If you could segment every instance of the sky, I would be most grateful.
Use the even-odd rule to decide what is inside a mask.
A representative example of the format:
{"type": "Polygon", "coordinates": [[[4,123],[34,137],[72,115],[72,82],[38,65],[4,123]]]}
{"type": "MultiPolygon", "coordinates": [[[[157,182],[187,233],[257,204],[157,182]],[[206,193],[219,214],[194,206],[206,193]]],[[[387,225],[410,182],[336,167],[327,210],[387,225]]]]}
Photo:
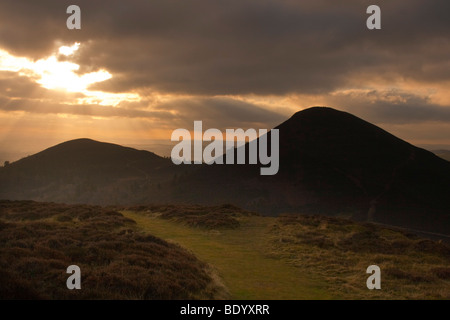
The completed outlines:
{"type": "Polygon", "coordinates": [[[1,0],[0,6],[0,161],[13,160],[64,141],[83,137],[144,148],[167,155],[170,149],[160,147],[170,143],[171,132],[178,128],[193,129],[193,120],[203,120],[203,128],[241,128],[270,129],[286,120],[296,112],[312,106],[327,106],[349,112],[377,125],[410,143],[432,149],[450,148],[450,2],[446,0],[398,0],[394,1],[360,0],[116,0],[101,1],[27,0],[1,0]],[[81,9],[81,30],[70,30],[66,27],[67,7],[76,3],[81,9]],[[367,7],[373,3],[381,8],[381,30],[367,30],[367,7]]]}

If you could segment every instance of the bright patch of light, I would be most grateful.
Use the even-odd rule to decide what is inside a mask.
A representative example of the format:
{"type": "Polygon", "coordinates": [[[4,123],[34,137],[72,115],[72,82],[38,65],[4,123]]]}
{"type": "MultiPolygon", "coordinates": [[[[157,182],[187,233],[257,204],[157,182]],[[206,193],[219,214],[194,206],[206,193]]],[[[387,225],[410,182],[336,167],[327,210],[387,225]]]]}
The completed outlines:
{"type": "Polygon", "coordinates": [[[63,55],[68,56],[72,55],[73,53],[79,49],[80,43],[75,43],[74,45],[69,47],[70,46],[61,46],[59,49],[59,53],[63,55]]]}
{"type": "Polygon", "coordinates": [[[86,91],[88,92],[83,92],[87,97],[77,99],[77,104],[89,104],[110,105],[114,106],[118,105],[121,101],[133,102],[137,102],[141,100],[140,95],[133,93],[110,93],[98,91],[86,91]]]}
{"type": "Polygon", "coordinates": [[[0,49],[0,70],[3,71],[9,71],[18,72],[22,69],[26,69],[30,67],[33,63],[31,61],[25,58],[15,57],[11,55],[7,52],[3,50],[0,49]]]}
{"type": "Polygon", "coordinates": [[[70,92],[82,92],[87,91],[88,86],[94,83],[104,81],[111,78],[112,76],[109,72],[102,70],[95,72],[85,74],[80,76],[74,72],[81,67],[77,64],[65,61],[62,62],[57,60],[55,56],[52,56],[44,60],[39,60],[32,66],[32,70],[42,77],[37,82],[47,89],[64,89],[70,92]]]}
{"type": "MultiPolygon", "coordinates": [[[[80,92],[87,97],[78,100],[77,103],[83,103],[107,105],[116,105],[123,101],[140,101],[140,96],[133,93],[123,93],[117,94],[98,91],[91,91],[86,89],[92,84],[104,81],[113,77],[106,69],[80,75],[75,72],[80,69],[80,65],[67,61],[59,61],[55,55],[42,59],[36,61],[32,61],[26,58],[14,56],[5,51],[0,49],[0,71],[10,71],[17,72],[23,76],[27,76],[31,78],[43,87],[52,90],[65,90],[69,92],[80,92]]],[[[59,48],[59,53],[69,57],[79,48],[80,44],[76,43],[72,46],[63,46],[59,48]]]]}

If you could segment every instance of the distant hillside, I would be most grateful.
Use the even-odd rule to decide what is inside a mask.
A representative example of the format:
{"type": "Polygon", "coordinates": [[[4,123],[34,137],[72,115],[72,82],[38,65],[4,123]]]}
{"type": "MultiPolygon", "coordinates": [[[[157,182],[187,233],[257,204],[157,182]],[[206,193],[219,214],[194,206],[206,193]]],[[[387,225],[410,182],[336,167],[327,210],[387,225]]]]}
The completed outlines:
{"type": "Polygon", "coordinates": [[[137,150],[113,144],[99,142],[88,139],[77,139],[60,144],[15,162],[0,170],[0,198],[9,199],[26,199],[72,203],[106,204],[146,202],[152,195],[156,200],[161,192],[161,184],[165,184],[189,167],[175,167],[170,159],[160,157],[151,152],[137,150]]]}
{"type": "Polygon", "coordinates": [[[428,230],[450,233],[450,196],[450,163],[423,149],[418,148],[392,135],[378,127],[348,113],[324,107],[315,107],[298,112],[288,120],[277,127],[280,132],[280,170],[276,176],[259,176],[259,165],[210,166],[193,173],[179,189],[188,191],[178,193],[178,198],[198,202],[214,203],[219,201],[233,203],[248,209],[269,214],[288,212],[315,213],[346,216],[359,220],[367,220],[428,230]],[[188,189],[187,185],[196,186],[188,189]]]}
{"type": "Polygon", "coordinates": [[[434,232],[450,234],[450,163],[430,152],[416,147],[363,120],[348,113],[324,107],[314,107],[299,112],[277,127],[280,133],[280,168],[278,174],[271,176],[260,176],[260,165],[173,165],[170,159],[160,157],[152,153],[86,139],[74,140],[53,147],[0,169],[0,199],[26,199],[72,203],[107,204],[118,204],[181,203],[211,205],[230,203],[249,210],[271,215],[283,213],[298,213],[335,215],[434,232]]]}

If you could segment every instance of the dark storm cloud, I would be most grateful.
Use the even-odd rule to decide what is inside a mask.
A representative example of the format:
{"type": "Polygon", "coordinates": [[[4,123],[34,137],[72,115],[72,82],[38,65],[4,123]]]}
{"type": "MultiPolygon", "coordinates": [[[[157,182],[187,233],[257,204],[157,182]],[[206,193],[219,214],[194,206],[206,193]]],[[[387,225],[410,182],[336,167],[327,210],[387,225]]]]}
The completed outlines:
{"type": "Polygon", "coordinates": [[[162,104],[156,107],[159,110],[165,110],[170,111],[177,115],[175,121],[179,127],[192,128],[194,120],[202,120],[206,126],[222,129],[235,127],[252,128],[266,128],[271,129],[286,119],[286,116],[270,110],[265,109],[257,105],[229,98],[216,97],[218,98],[203,98],[177,99],[169,103],[162,104]]]}
{"type": "Polygon", "coordinates": [[[206,95],[227,94],[246,94],[325,93],[347,85],[359,77],[366,79],[375,76],[393,79],[400,77],[427,82],[450,80],[449,64],[450,2],[446,0],[413,0],[377,1],[382,10],[382,30],[370,31],[365,28],[366,8],[373,2],[357,0],[312,0],[296,1],[270,0],[121,1],[76,1],[82,10],[82,31],[68,31],[65,26],[65,8],[73,2],[50,0],[31,1],[1,0],[0,5],[0,46],[14,53],[38,58],[51,52],[58,43],[80,41],[83,45],[76,57],[82,72],[105,68],[114,75],[111,80],[96,84],[95,88],[120,92],[147,87],[160,92],[206,95]]]}
{"type": "Polygon", "coordinates": [[[67,114],[84,116],[107,117],[138,118],[143,118],[152,121],[156,121],[159,127],[174,129],[178,127],[191,128],[194,120],[202,120],[210,127],[221,128],[242,127],[271,128],[285,120],[285,116],[253,104],[227,98],[203,98],[181,99],[155,106],[152,110],[132,109],[124,107],[102,106],[98,105],[58,103],[53,100],[45,100],[26,98],[19,98],[11,99],[10,97],[0,95],[0,111],[23,111],[31,113],[50,114],[67,114]]]}
{"type": "Polygon", "coordinates": [[[414,124],[422,122],[450,122],[450,106],[442,106],[432,103],[428,97],[424,97],[405,92],[399,92],[395,90],[386,92],[372,91],[366,93],[340,94],[332,96],[329,101],[330,105],[349,112],[379,124],[414,124]]]}

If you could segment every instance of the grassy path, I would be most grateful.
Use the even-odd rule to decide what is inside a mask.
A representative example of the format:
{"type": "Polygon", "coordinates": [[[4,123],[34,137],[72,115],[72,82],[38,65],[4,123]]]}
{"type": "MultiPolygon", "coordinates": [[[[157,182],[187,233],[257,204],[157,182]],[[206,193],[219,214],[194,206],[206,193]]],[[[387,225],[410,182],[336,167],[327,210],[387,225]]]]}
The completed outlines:
{"type": "Polygon", "coordinates": [[[332,298],[326,293],[323,284],[311,279],[308,274],[304,274],[298,269],[277,258],[269,257],[265,252],[265,243],[267,239],[266,229],[273,222],[272,218],[252,217],[242,224],[240,228],[233,230],[210,231],[189,227],[152,216],[133,212],[125,211],[123,215],[136,221],[140,229],[153,235],[178,244],[191,251],[200,259],[210,264],[221,278],[230,292],[232,299],[325,299],[332,298]]]}

